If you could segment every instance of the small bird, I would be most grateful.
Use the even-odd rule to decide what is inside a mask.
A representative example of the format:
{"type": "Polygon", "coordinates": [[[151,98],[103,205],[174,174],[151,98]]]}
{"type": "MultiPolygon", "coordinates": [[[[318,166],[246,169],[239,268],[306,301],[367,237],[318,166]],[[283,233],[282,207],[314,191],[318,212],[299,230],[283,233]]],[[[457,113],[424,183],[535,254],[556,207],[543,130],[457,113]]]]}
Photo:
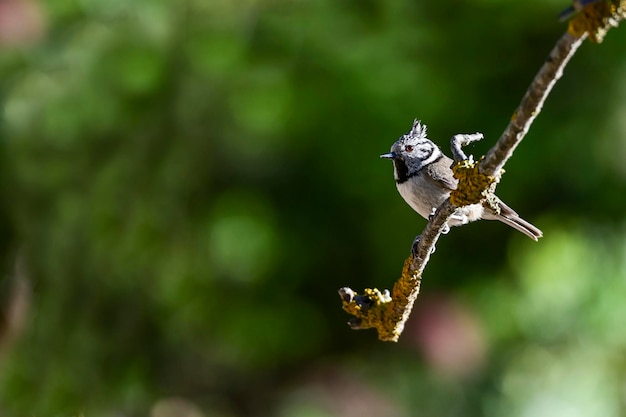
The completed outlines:
{"type": "MultiPolygon", "coordinates": [[[[455,161],[443,154],[440,148],[427,138],[426,126],[416,119],[411,129],[393,144],[389,153],[380,155],[381,158],[392,159],[394,166],[394,175],[397,189],[404,200],[418,213],[427,220],[435,211],[450,195],[451,191],[456,189],[458,181],[453,175],[451,167],[455,161]]],[[[521,232],[536,241],[543,235],[540,229],[521,218],[514,210],[498,199],[500,214],[495,213],[490,207],[480,204],[475,204],[463,207],[457,209],[448,222],[448,226],[456,226],[465,224],[479,219],[498,220],[521,232]]]]}

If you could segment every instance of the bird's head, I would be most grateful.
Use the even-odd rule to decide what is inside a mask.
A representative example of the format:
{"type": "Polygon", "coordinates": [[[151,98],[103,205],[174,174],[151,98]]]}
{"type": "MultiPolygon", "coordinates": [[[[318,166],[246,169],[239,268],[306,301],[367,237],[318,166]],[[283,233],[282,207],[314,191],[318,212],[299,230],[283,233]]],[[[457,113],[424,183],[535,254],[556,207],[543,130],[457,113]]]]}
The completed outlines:
{"type": "Polygon", "coordinates": [[[393,144],[389,153],[380,155],[381,158],[390,159],[394,162],[394,175],[397,182],[401,182],[414,175],[427,165],[436,161],[443,155],[440,149],[431,141],[427,138],[426,127],[420,121],[415,120],[411,129],[408,133],[402,136],[393,144]]]}

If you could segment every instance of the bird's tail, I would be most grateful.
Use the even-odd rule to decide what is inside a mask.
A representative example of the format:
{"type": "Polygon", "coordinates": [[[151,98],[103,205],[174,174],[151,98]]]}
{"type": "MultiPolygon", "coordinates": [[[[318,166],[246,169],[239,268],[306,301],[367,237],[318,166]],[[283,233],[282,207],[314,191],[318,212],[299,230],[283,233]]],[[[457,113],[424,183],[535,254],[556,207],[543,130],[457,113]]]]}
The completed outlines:
{"type": "Polygon", "coordinates": [[[536,241],[543,236],[542,231],[530,223],[518,216],[514,216],[510,217],[504,215],[500,215],[495,218],[504,223],[526,235],[532,239],[536,241]]]}
{"type": "Polygon", "coordinates": [[[485,211],[482,218],[494,220],[498,220],[517,230],[536,241],[543,236],[542,231],[530,223],[521,218],[517,213],[502,201],[498,199],[498,203],[500,210],[499,214],[494,213],[490,208],[485,207],[485,211]]]}

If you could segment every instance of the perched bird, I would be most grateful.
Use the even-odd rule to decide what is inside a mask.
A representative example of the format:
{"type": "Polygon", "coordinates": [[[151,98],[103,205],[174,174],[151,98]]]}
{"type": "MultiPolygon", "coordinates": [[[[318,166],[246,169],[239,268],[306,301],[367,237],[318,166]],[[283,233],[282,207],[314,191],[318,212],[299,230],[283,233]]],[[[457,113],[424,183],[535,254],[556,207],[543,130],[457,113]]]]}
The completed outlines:
{"type": "MultiPolygon", "coordinates": [[[[458,181],[454,178],[451,167],[454,161],[442,153],[440,148],[427,138],[426,127],[416,120],[413,125],[412,129],[393,144],[389,153],[380,155],[381,158],[392,159],[394,166],[394,175],[397,189],[405,201],[418,213],[427,220],[434,212],[450,195],[451,191],[456,189],[458,181]]],[[[500,214],[495,213],[490,207],[478,203],[457,209],[448,222],[448,226],[456,226],[468,223],[479,219],[498,220],[514,228],[536,241],[542,234],[541,230],[521,218],[514,210],[498,199],[500,214]]]]}

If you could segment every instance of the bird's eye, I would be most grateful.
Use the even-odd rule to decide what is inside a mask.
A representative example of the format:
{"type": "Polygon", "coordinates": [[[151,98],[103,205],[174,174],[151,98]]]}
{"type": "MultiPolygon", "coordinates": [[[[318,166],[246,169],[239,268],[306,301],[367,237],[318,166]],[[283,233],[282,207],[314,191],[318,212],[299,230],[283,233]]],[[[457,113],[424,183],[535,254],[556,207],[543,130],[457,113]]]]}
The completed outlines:
{"type": "Polygon", "coordinates": [[[410,152],[414,151],[413,150],[413,146],[409,145],[405,146],[405,151],[410,152]]]}

